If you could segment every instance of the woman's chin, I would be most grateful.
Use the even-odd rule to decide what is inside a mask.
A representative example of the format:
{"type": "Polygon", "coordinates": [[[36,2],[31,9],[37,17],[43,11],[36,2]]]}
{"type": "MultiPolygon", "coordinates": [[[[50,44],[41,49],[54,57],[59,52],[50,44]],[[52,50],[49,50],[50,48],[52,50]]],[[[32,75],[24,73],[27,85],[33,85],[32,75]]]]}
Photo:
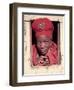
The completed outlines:
{"type": "Polygon", "coordinates": [[[46,55],[46,52],[41,52],[41,55],[46,55]]]}

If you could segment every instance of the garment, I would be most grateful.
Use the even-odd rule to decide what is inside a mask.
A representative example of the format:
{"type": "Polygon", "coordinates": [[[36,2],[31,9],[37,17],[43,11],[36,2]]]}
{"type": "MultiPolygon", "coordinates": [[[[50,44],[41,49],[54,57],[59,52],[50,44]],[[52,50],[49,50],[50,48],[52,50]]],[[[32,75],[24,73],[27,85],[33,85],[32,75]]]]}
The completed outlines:
{"type": "Polygon", "coordinates": [[[47,57],[46,61],[44,60],[38,60],[39,55],[37,51],[37,49],[35,45],[32,46],[32,65],[35,66],[39,65],[40,66],[47,66],[57,64],[59,64],[59,58],[57,45],[52,41],[49,47],[49,49],[46,55],[45,56],[47,57]]]}

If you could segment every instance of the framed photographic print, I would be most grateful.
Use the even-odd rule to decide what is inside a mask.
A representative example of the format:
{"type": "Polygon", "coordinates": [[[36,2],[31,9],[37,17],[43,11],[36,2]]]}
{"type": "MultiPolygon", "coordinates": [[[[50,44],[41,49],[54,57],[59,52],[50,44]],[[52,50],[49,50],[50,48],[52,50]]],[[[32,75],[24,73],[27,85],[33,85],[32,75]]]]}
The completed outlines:
{"type": "Polygon", "coordinates": [[[71,6],[67,6],[49,5],[36,4],[18,3],[12,3],[14,4],[10,4],[10,85],[13,86],[19,86],[36,85],[53,84],[68,83],[72,83],[72,8],[71,6]]]}

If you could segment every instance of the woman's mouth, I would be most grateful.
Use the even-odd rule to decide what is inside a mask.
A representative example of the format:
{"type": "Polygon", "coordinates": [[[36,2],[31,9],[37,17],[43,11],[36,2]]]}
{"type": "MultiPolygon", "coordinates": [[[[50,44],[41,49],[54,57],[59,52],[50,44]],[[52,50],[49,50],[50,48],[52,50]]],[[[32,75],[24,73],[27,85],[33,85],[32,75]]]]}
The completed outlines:
{"type": "Polygon", "coordinates": [[[48,51],[45,49],[40,49],[41,53],[46,53],[48,51]]]}

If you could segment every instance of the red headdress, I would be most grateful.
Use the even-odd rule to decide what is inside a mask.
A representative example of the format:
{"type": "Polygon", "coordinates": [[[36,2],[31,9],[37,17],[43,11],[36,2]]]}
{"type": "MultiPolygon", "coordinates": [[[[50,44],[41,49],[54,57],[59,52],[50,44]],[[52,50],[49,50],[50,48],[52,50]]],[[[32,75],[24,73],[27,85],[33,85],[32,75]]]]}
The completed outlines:
{"type": "Polygon", "coordinates": [[[41,35],[45,35],[50,37],[54,29],[54,27],[52,21],[51,21],[47,18],[37,18],[39,19],[35,19],[32,24],[32,28],[35,32],[36,36],[37,37],[41,35]]]}

